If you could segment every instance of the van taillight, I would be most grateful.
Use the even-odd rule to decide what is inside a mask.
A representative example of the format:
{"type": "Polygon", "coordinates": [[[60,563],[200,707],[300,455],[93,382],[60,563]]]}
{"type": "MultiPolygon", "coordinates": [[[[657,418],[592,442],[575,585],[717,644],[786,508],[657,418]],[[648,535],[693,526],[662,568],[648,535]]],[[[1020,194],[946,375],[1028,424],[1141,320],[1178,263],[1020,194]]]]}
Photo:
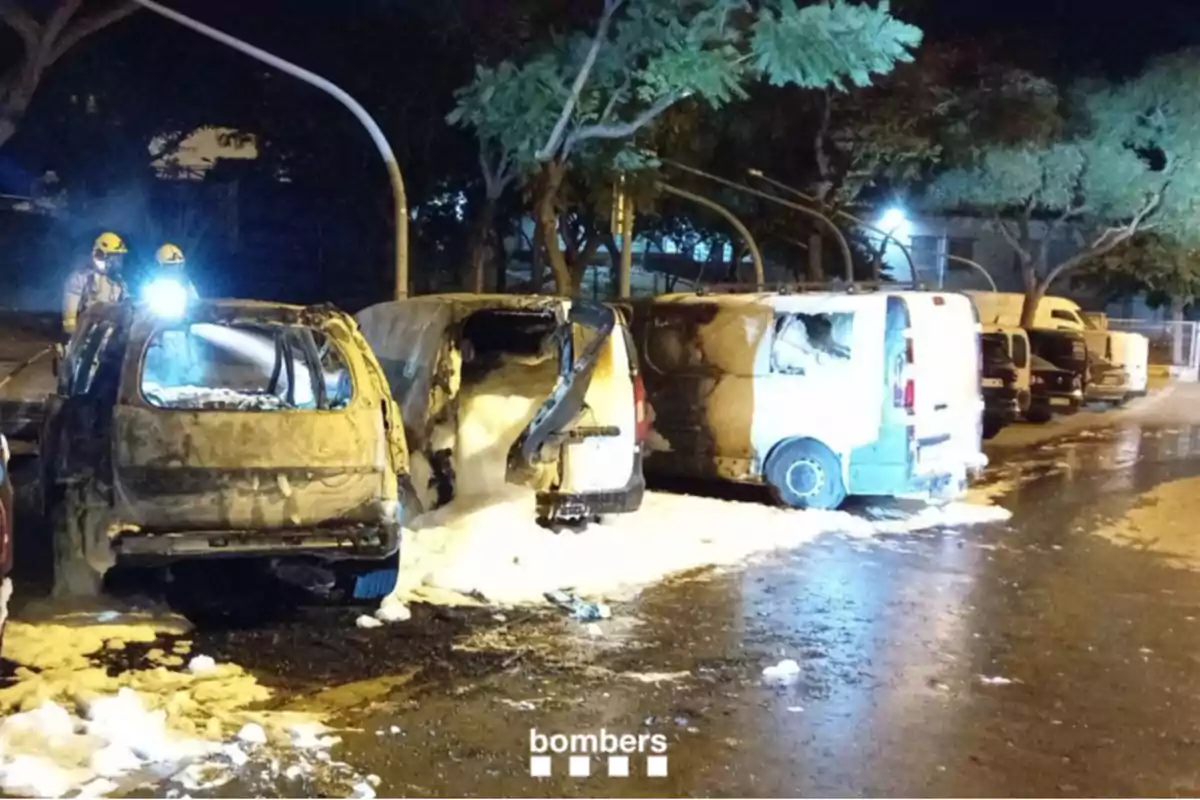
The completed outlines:
{"type": "Polygon", "coordinates": [[[903,408],[911,414],[915,408],[915,381],[910,378],[905,382],[903,401],[903,408]]]}
{"type": "Polygon", "coordinates": [[[644,383],[642,378],[639,374],[634,377],[634,395],[636,414],[636,424],[635,435],[637,443],[642,443],[649,437],[650,423],[647,412],[646,395],[644,383]]]}

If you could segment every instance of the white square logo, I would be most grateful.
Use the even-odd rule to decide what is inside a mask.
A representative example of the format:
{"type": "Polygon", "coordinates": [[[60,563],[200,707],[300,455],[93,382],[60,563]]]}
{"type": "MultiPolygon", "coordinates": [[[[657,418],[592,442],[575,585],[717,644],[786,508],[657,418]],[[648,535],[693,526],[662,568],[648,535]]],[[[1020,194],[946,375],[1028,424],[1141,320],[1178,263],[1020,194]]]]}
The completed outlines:
{"type": "Polygon", "coordinates": [[[537,778],[544,777],[549,777],[551,774],[551,757],[546,755],[535,755],[530,757],[530,775],[537,778]]]}
{"type": "Polygon", "coordinates": [[[624,755],[618,756],[608,756],[608,777],[629,777],[629,757],[624,755]]]}
{"type": "Polygon", "coordinates": [[[570,756],[569,761],[569,775],[572,777],[588,777],[590,773],[591,760],[589,756],[583,755],[581,756],[570,756]]]}
{"type": "Polygon", "coordinates": [[[668,773],[667,760],[667,756],[655,755],[646,757],[646,773],[648,777],[667,777],[668,773]]]}

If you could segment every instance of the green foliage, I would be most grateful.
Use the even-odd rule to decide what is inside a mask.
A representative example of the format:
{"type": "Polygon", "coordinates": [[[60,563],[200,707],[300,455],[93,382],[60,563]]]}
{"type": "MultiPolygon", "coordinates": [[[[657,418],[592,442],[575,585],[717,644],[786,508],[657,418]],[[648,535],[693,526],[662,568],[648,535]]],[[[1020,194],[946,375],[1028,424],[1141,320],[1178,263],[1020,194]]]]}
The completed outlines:
{"type": "Polygon", "coordinates": [[[910,51],[921,43],[921,31],[890,16],[887,2],[876,8],[845,3],[841,1],[798,8],[793,0],[781,0],[778,10],[764,9],[753,25],[750,46],[756,71],[770,83],[777,86],[792,84],[807,88],[822,88],[828,86],[844,89],[846,81],[857,87],[870,86],[874,75],[889,73],[898,62],[912,61],[910,51]]]}
{"type": "Polygon", "coordinates": [[[1195,52],[1184,52],[1152,63],[1142,75],[1121,84],[1082,83],[1074,88],[1068,106],[1067,134],[1049,141],[977,149],[969,165],[947,171],[933,184],[926,198],[930,205],[941,210],[967,209],[1000,216],[1023,208],[1036,217],[1054,219],[1067,216],[1099,229],[1116,226],[1131,236],[1143,221],[1187,247],[1200,245],[1200,221],[1196,199],[1200,184],[1200,100],[1193,88],[1200,75],[1200,59],[1195,52]]]}
{"type": "Polygon", "coordinates": [[[861,86],[905,59],[920,40],[920,31],[890,16],[886,5],[876,8],[841,2],[799,7],[791,0],[765,4],[756,11],[741,0],[629,0],[615,4],[613,19],[600,23],[600,38],[579,35],[558,39],[525,59],[478,67],[474,82],[460,90],[449,123],[473,129],[481,141],[497,146],[527,171],[543,160],[602,155],[624,166],[638,165],[634,137],[682,99],[694,97],[715,108],[745,96],[747,86],[758,81],[814,87],[861,86]],[[583,71],[587,73],[581,90],[573,101],[572,85],[583,71]],[[596,141],[619,142],[620,148],[596,151],[596,141]],[[566,108],[571,108],[556,139],[556,125],[566,108]],[[594,63],[586,67],[596,44],[594,63]]]}
{"type": "Polygon", "coordinates": [[[1098,290],[1113,298],[1120,298],[1144,294],[1152,307],[1168,305],[1173,298],[1190,302],[1200,295],[1200,250],[1183,246],[1176,239],[1151,232],[1137,235],[1119,252],[1111,253],[1090,263],[1079,272],[1077,283],[1098,290]]]}

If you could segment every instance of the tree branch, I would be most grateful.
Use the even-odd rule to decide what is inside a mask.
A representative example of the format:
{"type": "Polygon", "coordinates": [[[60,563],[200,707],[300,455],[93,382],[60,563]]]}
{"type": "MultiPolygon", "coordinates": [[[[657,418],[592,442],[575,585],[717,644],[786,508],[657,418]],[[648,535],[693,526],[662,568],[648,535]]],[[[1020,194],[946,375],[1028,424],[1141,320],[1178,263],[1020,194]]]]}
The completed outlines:
{"type": "Polygon", "coordinates": [[[1162,187],[1150,197],[1127,225],[1119,228],[1108,228],[1085,250],[1080,252],[1053,268],[1047,275],[1043,283],[1044,289],[1048,289],[1058,278],[1095,258],[1105,255],[1135,235],[1140,230],[1144,230],[1144,220],[1158,208],[1168,184],[1164,183],[1162,187]]]}
{"type": "Polygon", "coordinates": [[[1005,240],[1025,263],[1029,263],[1033,260],[1031,255],[1024,247],[1022,243],[1010,229],[1007,222],[998,215],[994,219],[995,224],[1005,240]]]}
{"type": "Polygon", "coordinates": [[[595,35],[590,46],[584,62],[576,76],[571,88],[570,93],[557,121],[545,145],[536,153],[537,161],[545,161],[553,157],[563,139],[566,128],[569,123],[582,92],[589,78],[603,44],[606,40],[613,16],[625,0],[605,0],[604,9],[595,35]]]}
{"type": "Polygon", "coordinates": [[[684,96],[673,92],[660,98],[656,103],[628,123],[598,124],[581,127],[570,136],[564,148],[568,153],[577,143],[592,139],[617,139],[629,137],[661,115],[684,96]]]}
{"type": "Polygon", "coordinates": [[[63,56],[66,52],[86,38],[115,23],[130,15],[139,8],[135,3],[123,3],[109,11],[89,16],[78,20],[66,30],[55,42],[47,64],[48,67],[63,56]]]}
{"type": "Polygon", "coordinates": [[[27,50],[27,54],[37,48],[40,42],[42,29],[40,25],[30,14],[20,7],[0,0],[0,21],[16,32],[21,39],[27,50]]]}
{"type": "Polygon", "coordinates": [[[43,28],[42,45],[48,50],[54,46],[68,24],[77,12],[82,4],[82,0],[60,0],[43,28]]]}

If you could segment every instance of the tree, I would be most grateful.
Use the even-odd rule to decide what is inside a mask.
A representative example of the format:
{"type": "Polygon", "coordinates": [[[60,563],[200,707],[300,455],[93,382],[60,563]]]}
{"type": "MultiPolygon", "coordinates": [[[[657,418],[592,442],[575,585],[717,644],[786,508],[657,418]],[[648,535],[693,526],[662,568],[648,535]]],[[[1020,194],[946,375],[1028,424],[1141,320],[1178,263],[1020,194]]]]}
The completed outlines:
{"type": "Polygon", "coordinates": [[[1193,134],[1200,124],[1200,101],[1189,89],[1200,76],[1200,62],[1195,53],[1185,52],[1153,62],[1141,75],[1118,85],[1090,82],[1079,85],[1065,104],[1068,134],[1040,142],[980,148],[970,165],[947,171],[933,183],[926,200],[941,210],[966,210],[989,215],[1019,260],[1026,295],[1021,324],[1031,325],[1039,301],[1054,282],[1119,249],[1140,232],[1152,229],[1177,239],[1185,248],[1200,242],[1200,229],[1195,220],[1194,199],[1200,186],[1200,140],[1193,134]],[[1077,248],[1070,256],[1052,257],[1051,244],[1069,234],[1077,248]]]}
{"type": "Polygon", "coordinates": [[[1186,246],[1177,239],[1150,231],[1137,234],[1119,251],[1114,251],[1087,264],[1078,272],[1075,282],[1098,290],[1112,300],[1143,294],[1151,307],[1169,306],[1174,311],[1180,311],[1200,296],[1200,248],[1186,246]]]}
{"type": "Polygon", "coordinates": [[[81,13],[85,0],[55,0],[51,3],[39,3],[35,0],[0,0],[0,20],[20,42],[19,52],[13,63],[0,63],[0,148],[13,137],[27,112],[46,72],[71,49],[88,37],[131,14],[138,6],[123,1],[118,5],[99,9],[85,15],[81,13]],[[50,7],[48,12],[38,14],[46,4],[50,7]]]}
{"type": "Polygon", "coordinates": [[[560,243],[561,192],[569,167],[590,160],[613,172],[647,166],[651,161],[636,146],[636,138],[685,98],[694,97],[715,108],[746,96],[747,87],[759,82],[819,89],[869,85],[874,75],[889,72],[897,62],[906,61],[922,37],[919,30],[890,16],[886,4],[877,8],[834,2],[799,8],[793,0],[774,0],[753,11],[741,0],[605,0],[594,34],[560,37],[521,60],[477,67],[475,80],[458,93],[458,104],[448,121],[474,130],[481,143],[501,155],[502,162],[526,180],[559,293],[570,293],[580,279],[580,265],[570,265],[560,243]]]}

